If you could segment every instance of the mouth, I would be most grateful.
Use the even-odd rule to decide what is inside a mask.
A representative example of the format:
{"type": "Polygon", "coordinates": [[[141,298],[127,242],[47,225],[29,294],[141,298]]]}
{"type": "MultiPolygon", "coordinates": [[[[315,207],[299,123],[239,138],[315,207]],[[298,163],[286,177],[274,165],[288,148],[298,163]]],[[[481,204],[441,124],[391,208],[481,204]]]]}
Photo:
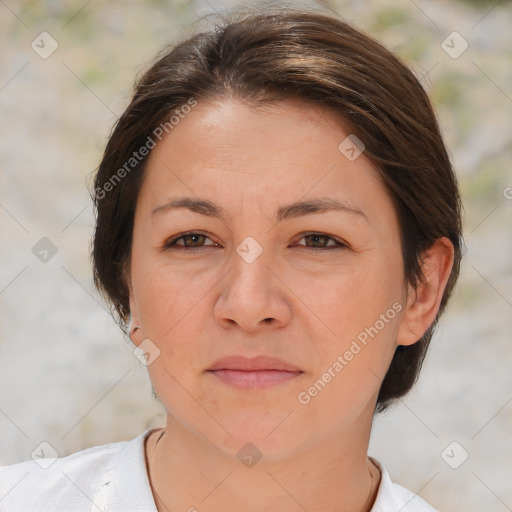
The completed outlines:
{"type": "Polygon", "coordinates": [[[252,358],[247,358],[243,356],[231,356],[220,360],[214,363],[207,371],[226,384],[241,389],[245,389],[266,388],[275,386],[289,381],[304,373],[302,370],[279,359],[265,356],[261,356],[252,358]]]}

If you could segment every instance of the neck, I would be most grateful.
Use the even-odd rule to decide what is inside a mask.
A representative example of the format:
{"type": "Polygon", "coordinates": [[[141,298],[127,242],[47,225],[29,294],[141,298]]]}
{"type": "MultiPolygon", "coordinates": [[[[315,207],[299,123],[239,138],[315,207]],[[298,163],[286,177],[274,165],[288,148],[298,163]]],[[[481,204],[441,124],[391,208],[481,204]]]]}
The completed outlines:
{"type": "Polygon", "coordinates": [[[241,509],[247,512],[260,512],[264,510],[278,509],[283,512],[295,512],[299,510],[327,510],[339,512],[370,512],[378,491],[380,476],[378,469],[368,460],[367,453],[371,421],[364,436],[359,433],[356,437],[349,432],[294,454],[285,460],[275,460],[264,457],[251,467],[244,466],[236,456],[228,455],[191,432],[169,415],[164,431],[153,432],[146,446],[149,476],[158,511],[165,512],[176,510],[199,510],[207,508],[210,512],[230,512],[241,509]]]}

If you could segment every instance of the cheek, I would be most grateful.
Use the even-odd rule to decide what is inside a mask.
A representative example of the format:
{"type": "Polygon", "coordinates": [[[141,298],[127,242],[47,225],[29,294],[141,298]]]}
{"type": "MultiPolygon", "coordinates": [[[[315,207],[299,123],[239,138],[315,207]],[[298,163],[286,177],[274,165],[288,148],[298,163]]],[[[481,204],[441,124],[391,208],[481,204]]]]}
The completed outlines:
{"type": "Polygon", "coordinates": [[[346,397],[359,396],[365,387],[370,394],[375,391],[383,377],[394,353],[400,316],[400,304],[401,276],[400,267],[391,267],[385,264],[382,259],[375,258],[349,274],[332,275],[327,281],[318,281],[308,286],[308,303],[330,330],[324,329],[325,335],[317,337],[315,350],[320,356],[322,363],[322,369],[332,367],[341,355],[341,363],[331,370],[337,377],[333,386],[333,393],[340,393],[346,397]]]}
{"type": "MultiPolygon", "coordinates": [[[[152,382],[160,397],[165,400],[173,396],[179,396],[187,403],[186,393],[181,397],[183,391],[178,382],[187,388],[192,388],[194,378],[202,369],[204,356],[198,343],[203,337],[203,332],[207,321],[205,307],[205,295],[210,287],[197,277],[186,276],[167,265],[153,266],[150,271],[140,275],[137,292],[137,297],[144,337],[149,339],[159,348],[159,355],[152,364],[147,367],[152,382]]],[[[170,411],[177,405],[166,403],[170,411]]]]}
{"type": "Polygon", "coordinates": [[[400,282],[395,271],[375,261],[368,259],[367,263],[349,273],[331,274],[325,279],[313,281],[304,284],[302,293],[305,297],[305,301],[323,322],[330,332],[336,339],[345,340],[356,336],[364,328],[374,324],[400,297],[400,282]]]}
{"type": "Polygon", "coordinates": [[[161,334],[157,335],[164,326],[163,322],[169,323],[168,328],[172,327],[173,318],[180,304],[179,297],[179,292],[181,285],[178,279],[173,279],[171,272],[162,272],[162,269],[154,267],[146,268],[140,266],[138,274],[134,279],[134,289],[137,299],[137,304],[141,321],[147,333],[159,338],[161,334]]]}
{"type": "MultiPolygon", "coordinates": [[[[310,413],[322,417],[327,421],[337,422],[336,404],[343,409],[348,418],[353,418],[376,397],[395,350],[399,315],[393,307],[393,302],[386,302],[374,287],[372,293],[367,293],[366,289],[343,287],[338,288],[337,298],[342,297],[344,301],[336,300],[337,306],[325,318],[336,335],[329,334],[315,339],[315,351],[320,361],[303,391],[311,398],[312,408],[308,409],[310,413]]],[[[323,308],[321,315],[326,314],[327,309],[323,308]]],[[[335,304],[334,299],[330,297],[330,304],[335,304]]]]}
{"type": "Polygon", "coordinates": [[[199,318],[202,314],[201,304],[210,287],[203,277],[182,272],[174,265],[148,262],[140,265],[132,275],[133,285],[140,321],[144,331],[144,335],[158,345],[164,345],[166,351],[173,351],[176,344],[186,336],[191,340],[195,338],[194,329],[202,327],[199,318]],[[193,316],[194,322],[189,321],[193,316]]]}

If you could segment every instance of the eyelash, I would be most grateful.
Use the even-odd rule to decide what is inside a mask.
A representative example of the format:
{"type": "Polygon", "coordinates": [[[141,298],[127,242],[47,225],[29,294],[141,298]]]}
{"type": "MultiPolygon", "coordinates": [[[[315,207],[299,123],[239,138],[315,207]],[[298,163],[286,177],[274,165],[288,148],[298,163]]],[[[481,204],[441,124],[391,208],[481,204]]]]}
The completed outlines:
{"type": "MultiPolygon", "coordinates": [[[[306,233],[303,233],[299,241],[308,236],[316,236],[325,237],[329,240],[333,241],[337,244],[325,247],[316,247],[298,246],[307,252],[311,251],[316,252],[323,252],[327,250],[344,249],[348,247],[345,243],[341,242],[326,234],[317,232],[310,232],[306,233]]],[[[164,249],[180,250],[184,250],[188,252],[201,252],[200,250],[204,247],[216,247],[213,244],[208,246],[198,247],[187,247],[184,245],[176,245],[176,242],[190,235],[198,235],[210,238],[205,234],[200,232],[196,232],[187,232],[171,239],[164,244],[164,249]]]]}

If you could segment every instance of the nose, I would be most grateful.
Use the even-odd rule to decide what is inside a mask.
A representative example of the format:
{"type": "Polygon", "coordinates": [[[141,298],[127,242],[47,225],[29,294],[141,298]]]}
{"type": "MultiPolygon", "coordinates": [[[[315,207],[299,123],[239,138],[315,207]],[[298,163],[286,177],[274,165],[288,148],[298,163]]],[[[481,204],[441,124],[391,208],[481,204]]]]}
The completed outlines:
{"type": "Polygon", "coordinates": [[[272,267],[272,263],[264,251],[253,261],[234,252],[232,268],[220,282],[220,293],[214,307],[214,315],[217,322],[226,329],[238,328],[246,332],[255,332],[266,329],[273,329],[285,326],[291,319],[291,309],[287,296],[290,292],[278,277],[278,270],[272,267]]]}

